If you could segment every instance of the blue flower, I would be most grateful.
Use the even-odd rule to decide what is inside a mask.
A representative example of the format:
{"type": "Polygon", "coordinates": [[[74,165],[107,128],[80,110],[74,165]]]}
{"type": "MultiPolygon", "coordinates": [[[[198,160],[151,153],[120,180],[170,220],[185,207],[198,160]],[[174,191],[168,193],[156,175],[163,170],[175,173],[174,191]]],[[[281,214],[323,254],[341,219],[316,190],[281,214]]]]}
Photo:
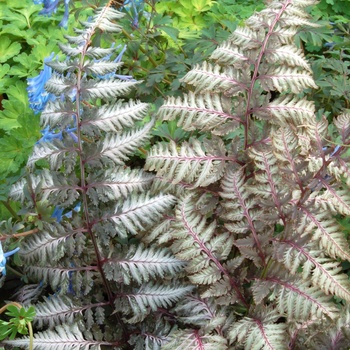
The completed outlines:
{"type": "MultiPolygon", "coordinates": [[[[116,78],[122,80],[133,80],[133,77],[129,75],[119,75],[114,72],[113,72],[102,75],[97,75],[98,78],[103,80],[108,79],[116,78]]],[[[112,61],[117,63],[121,62],[123,55],[125,52],[127,48],[127,45],[124,45],[124,46],[117,56],[117,57],[112,61]]],[[[109,54],[99,60],[95,60],[95,62],[104,61],[108,61],[110,58],[112,54],[109,54]]],[[[119,49],[121,46],[122,45],[118,45],[115,49],[119,49]]],[[[113,48],[114,46],[114,42],[111,47],[113,48]]]]}
{"type": "MultiPolygon", "coordinates": [[[[38,14],[51,16],[54,13],[56,13],[58,5],[60,1],[61,0],[33,0],[34,4],[43,4],[44,6],[43,11],[42,9],[38,14]]],[[[63,18],[60,23],[59,26],[66,28],[67,28],[69,13],[69,4],[70,0],[64,0],[65,8],[65,12],[63,18]]]]}
{"type": "Polygon", "coordinates": [[[43,142],[51,142],[53,139],[57,139],[62,140],[62,131],[56,133],[52,131],[51,131],[49,126],[48,125],[45,129],[41,130],[42,137],[37,141],[37,144],[43,142]]]}
{"type": "Polygon", "coordinates": [[[34,0],[34,3],[37,4],[43,4],[44,6],[43,10],[42,10],[38,13],[42,15],[47,15],[49,16],[53,14],[54,13],[56,13],[58,4],[59,4],[59,0],[34,0]]]}
{"type": "Polygon", "coordinates": [[[69,9],[69,1],[71,0],[66,0],[64,1],[65,5],[65,10],[64,15],[59,25],[60,26],[66,29],[68,26],[69,9]]]}
{"type": "Polygon", "coordinates": [[[53,218],[55,218],[58,223],[60,223],[62,219],[63,209],[64,211],[64,209],[58,206],[56,207],[55,207],[53,212],[51,216],[53,218]]]}
{"type": "Polygon", "coordinates": [[[6,258],[14,254],[19,251],[20,248],[18,247],[6,253],[4,253],[2,248],[1,241],[0,243],[0,273],[1,271],[3,275],[6,275],[6,258]]]}
{"type": "Polygon", "coordinates": [[[143,10],[144,4],[144,0],[125,0],[123,5],[120,9],[124,9],[129,12],[130,15],[132,19],[132,25],[134,28],[138,28],[139,24],[139,14],[144,11],[143,10]]]}
{"type": "Polygon", "coordinates": [[[74,208],[66,213],[67,214],[62,215],[64,210],[64,209],[58,206],[56,207],[55,208],[51,216],[53,218],[55,218],[58,223],[60,223],[63,217],[70,218],[72,218],[73,214],[73,211],[78,213],[81,209],[81,203],[79,202],[74,208]]]}
{"type": "Polygon", "coordinates": [[[123,6],[124,8],[129,9],[130,9],[130,7],[134,5],[139,6],[143,4],[144,2],[144,0],[125,0],[123,6]]]}
{"type": "Polygon", "coordinates": [[[340,147],[340,145],[336,145],[336,146],[331,154],[331,156],[334,156],[335,153],[337,153],[340,147]]]}
{"type": "MultiPolygon", "coordinates": [[[[58,139],[62,141],[63,140],[63,136],[62,131],[56,132],[51,130],[49,126],[48,125],[45,129],[41,130],[42,137],[37,141],[37,145],[38,144],[42,142],[50,142],[54,139],[58,139]]],[[[70,128],[68,127],[63,130],[73,139],[74,142],[78,142],[78,138],[74,132],[78,128],[74,127],[70,128]]]]}
{"type": "MultiPolygon", "coordinates": [[[[37,114],[43,111],[47,102],[50,100],[55,100],[56,96],[52,94],[45,91],[44,87],[46,83],[50,78],[52,74],[52,68],[44,64],[44,68],[37,77],[27,79],[28,86],[27,88],[29,101],[30,103],[30,108],[37,114]]],[[[44,59],[44,63],[52,61],[54,54],[53,52],[50,56],[44,59]]]]}

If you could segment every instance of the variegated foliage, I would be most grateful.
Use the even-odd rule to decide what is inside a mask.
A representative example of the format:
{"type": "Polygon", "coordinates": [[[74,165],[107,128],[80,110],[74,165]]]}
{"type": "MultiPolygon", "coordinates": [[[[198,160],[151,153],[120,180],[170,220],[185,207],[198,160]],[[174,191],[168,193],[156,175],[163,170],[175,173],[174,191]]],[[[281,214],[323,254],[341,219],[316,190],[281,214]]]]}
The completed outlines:
{"type": "Polygon", "coordinates": [[[334,122],[337,132],[329,135],[327,119],[316,118],[314,104],[306,98],[308,89],[317,88],[302,50],[295,45],[294,37],[301,25],[313,26],[305,8],[314,5],[314,0],[284,0],[271,2],[268,8],[253,16],[214,51],[209,62],[195,66],[182,80],[188,87],[189,93],[182,97],[169,98],[160,109],[158,116],[163,120],[176,120],[179,127],[202,136],[179,143],[159,143],[152,148],[147,158],[146,169],[157,172],[157,187],[176,194],[179,198],[174,215],[154,231],[144,242],[156,240],[161,244],[168,243],[178,259],[187,261],[186,277],[196,288],[192,295],[185,298],[175,309],[182,326],[172,333],[171,341],[163,347],[168,350],[193,349],[342,349],[348,338],[350,283],[348,276],[342,272],[341,261],[350,261],[349,243],[337,222],[336,215],[350,216],[349,174],[350,169],[347,149],[350,143],[350,116],[346,114],[337,117],[334,122]],[[343,302],[344,309],[334,302],[334,296],[343,302]]]}
{"type": "MultiPolygon", "coordinates": [[[[138,348],[159,349],[173,326],[168,320],[166,310],[192,290],[192,286],[178,283],[175,276],[183,270],[185,262],[175,257],[167,247],[154,243],[142,244],[137,235],[146,235],[164,216],[175,203],[175,198],[172,194],[150,192],[154,175],[130,166],[129,159],[149,137],[153,122],[143,122],[148,113],[148,105],[131,98],[129,92],[139,83],[133,79],[121,80],[115,73],[123,63],[107,60],[116,53],[114,48],[101,48],[92,46],[96,32],[118,33],[121,29],[117,23],[122,14],[108,5],[96,11],[89,22],[83,24],[83,29],[76,30],[77,36],[67,37],[68,43],[60,46],[67,59],[50,63],[55,72],[46,85],[47,92],[59,97],[49,103],[41,116],[42,125],[62,134],[62,140],[56,139],[52,142],[38,142],[28,163],[29,174],[12,188],[12,197],[23,202],[32,214],[41,206],[51,207],[51,213],[43,218],[38,232],[25,238],[21,243],[20,257],[23,263],[25,276],[30,282],[40,284],[40,288],[24,288],[20,295],[25,304],[39,300],[34,305],[36,309],[34,349],[131,349],[138,348]],[[62,214],[50,218],[54,208],[62,214]]],[[[7,344],[27,348],[28,340],[8,340],[7,344]]]]}

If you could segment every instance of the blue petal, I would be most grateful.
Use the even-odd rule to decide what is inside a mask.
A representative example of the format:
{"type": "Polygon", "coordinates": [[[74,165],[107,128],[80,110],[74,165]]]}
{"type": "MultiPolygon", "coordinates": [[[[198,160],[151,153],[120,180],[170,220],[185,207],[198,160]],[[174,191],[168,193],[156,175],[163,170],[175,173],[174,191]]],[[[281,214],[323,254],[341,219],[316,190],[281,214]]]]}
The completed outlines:
{"type": "Polygon", "coordinates": [[[64,209],[57,206],[54,210],[51,216],[52,218],[56,218],[56,220],[58,223],[61,222],[62,218],[63,210],[64,209]]]}
{"type": "Polygon", "coordinates": [[[68,25],[69,9],[69,5],[68,7],[70,0],[65,0],[65,10],[64,15],[59,25],[60,26],[66,29],[68,25]]]}
{"type": "Polygon", "coordinates": [[[4,253],[2,248],[1,241],[0,242],[0,273],[1,271],[2,275],[6,275],[6,258],[14,254],[20,250],[20,248],[18,247],[8,252],[4,253]]]}
{"type": "Polygon", "coordinates": [[[12,255],[13,255],[21,249],[18,247],[8,252],[4,253],[4,257],[6,258],[12,255]]]}
{"type": "MultiPolygon", "coordinates": [[[[30,107],[36,114],[42,112],[46,104],[49,100],[53,100],[57,97],[45,91],[44,87],[46,83],[50,78],[52,74],[52,68],[44,64],[44,69],[40,72],[38,76],[31,78],[27,79],[28,86],[27,88],[29,101],[30,103],[30,107]]],[[[44,59],[44,63],[52,61],[54,54],[53,52],[50,56],[44,59]]]]}
{"type": "Polygon", "coordinates": [[[40,11],[39,14],[44,15],[51,15],[57,11],[57,7],[59,2],[59,0],[44,0],[43,2],[44,6],[43,10],[40,11]]]}

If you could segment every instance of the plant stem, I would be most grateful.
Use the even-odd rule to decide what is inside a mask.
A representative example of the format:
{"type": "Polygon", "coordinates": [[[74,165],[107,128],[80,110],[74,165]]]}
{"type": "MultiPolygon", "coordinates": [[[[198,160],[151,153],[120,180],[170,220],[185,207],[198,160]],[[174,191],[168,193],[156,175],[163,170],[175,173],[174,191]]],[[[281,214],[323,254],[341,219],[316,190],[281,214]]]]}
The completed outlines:
{"type": "Polygon", "coordinates": [[[6,201],[1,201],[1,202],[5,207],[17,221],[18,220],[20,219],[18,215],[16,213],[12,208],[10,204],[6,201]]]}

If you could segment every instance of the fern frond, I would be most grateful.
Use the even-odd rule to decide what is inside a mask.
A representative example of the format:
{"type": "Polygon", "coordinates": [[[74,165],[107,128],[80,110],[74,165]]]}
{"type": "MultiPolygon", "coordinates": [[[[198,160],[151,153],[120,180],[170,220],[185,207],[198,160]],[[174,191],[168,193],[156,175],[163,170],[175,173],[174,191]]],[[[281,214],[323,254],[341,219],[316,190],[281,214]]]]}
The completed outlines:
{"type": "Polygon", "coordinates": [[[261,311],[256,314],[254,318],[245,317],[239,321],[234,323],[229,332],[229,338],[232,344],[235,341],[244,344],[244,350],[254,349],[265,350],[288,350],[288,339],[286,336],[286,324],[282,323],[277,323],[277,321],[280,316],[276,311],[261,311]]]}
{"type": "Polygon", "coordinates": [[[105,6],[105,7],[97,9],[92,17],[90,22],[83,22],[83,25],[88,28],[89,28],[88,32],[93,33],[97,30],[95,29],[98,28],[103,32],[117,33],[121,31],[121,26],[116,24],[113,22],[123,17],[125,15],[110,6],[105,6]]]}
{"type": "Polygon", "coordinates": [[[291,124],[297,126],[305,124],[308,120],[314,118],[315,108],[314,103],[306,100],[307,99],[299,99],[294,96],[290,95],[284,95],[274,100],[267,105],[255,108],[253,110],[254,115],[261,119],[268,120],[272,123],[275,123],[283,127],[287,127],[291,124]]]}
{"type": "Polygon", "coordinates": [[[279,64],[285,64],[291,67],[301,67],[307,71],[311,72],[311,67],[305,59],[304,55],[303,50],[299,49],[295,46],[291,45],[285,45],[272,49],[266,50],[265,55],[265,59],[270,63],[279,64]]]}
{"type": "MultiPolygon", "coordinates": [[[[86,52],[86,56],[90,58],[100,59],[112,55],[116,51],[115,47],[107,48],[103,48],[99,47],[89,46],[86,52]]],[[[66,36],[64,37],[68,38],[70,37],[66,36]]]]}
{"type": "Polygon", "coordinates": [[[229,121],[234,122],[238,126],[240,121],[239,117],[232,115],[229,107],[223,105],[222,100],[219,95],[213,95],[208,92],[200,95],[196,95],[190,92],[181,99],[172,97],[165,101],[165,102],[160,108],[158,114],[161,119],[166,120],[177,120],[177,125],[187,131],[191,131],[197,129],[203,132],[206,131],[212,131],[216,135],[216,129],[229,121]]]}
{"type": "Polygon", "coordinates": [[[223,337],[219,335],[203,334],[198,330],[189,330],[179,330],[171,334],[170,341],[163,346],[162,349],[167,350],[181,349],[184,350],[227,350],[227,340],[223,337]]]}
{"type": "Polygon", "coordinates": [[[263,199],[271,198],[274,204],[278,211],[281,211],[281,197],[286,195],[284,194],[289,191],[287,187],[284,183],[282,186],[282,180],[279,174],[279,169],[277,164],[277,160],[274,154],[269,147],[259,147],[255,147],[250,150],[249,155],[253,160],[257,170],[254,177],[255,182],[249,192],[260,195],[263,199]]]}
{"type": "Polygon", "coordinates": [[[148,324],[143,326],[140,334],[136,334],[131,336],[128,342],[130,344],[133,346],[132,350],[160,350],[164,344],[168,342],[168,335],[172,330],[172,326],[169,322],[157,320],[153,328],[148,324]]]}
{"type": "Polygon", "coordinates": [[[347,140],[350,134],[350,114],[346,113],[342,114],[333,120],[333,122],[341,136],[343,141],[347,140]]]}
{"type": "MultiPolygon", "coordinates": [[[[175,197],[168,195],[159,195],[151,198],[147,193],[138,196],[134,195],[131,196],[125,200],[120,200],[119,204],[116,206],[114,214],[109,215],[102,218],[101,221],[110,220],[114,223],[115,227],[114,235],[117,234],[121,237],[126,237],[128,232],[133,235],[136,235],[139,231],[143,231],[147,227],[156,222],[161,218],[163,214],[175,201],[175,197]]],[[[94,229],[99,229],[96,224],[94,229]]]]}
{"type": "Polygon", "coordinates": [[[114,72],[124,64],[120,62],[115,62],[103,61],[95,62],[87,60],[84,63],[83,71],[84,71],[88,74],[103,75],[114,72]]]}
{"type": "MultiPolygon", "coordinates": [[[[80,350],[100,350],[102,346],[118,346],[118,342],[111,342],[99,340],[94,340],[90,332],[83,332],[88,335],[87,338],[79,328],[78,324],[74,323],[69,325],[65,324],[56,327],[55,330],[49,330],[42,332],[36,332],[34,335],[33,350],[73,350],[71,349],[80,350]]],[[[29,337],[24,338],[4,341],[4,343],[16,347],[27,348],[29,343],[29,337]]]]}
{"type": "Polygon", "coordinates": [[[48,101],[43,112],[41,113],[40,120],[40,124],[44,127],[50,126],[51,129],[59,128],[61,130],[68,126],[72,123],[72,116],[76,115],[73,104],[71,100],[65,100],[64,102],[59,99],[54,101],[48,101]]]}
{"type": "Polygon", "coordinates": [[[311,281],[314,286],[318,286],[327,295],[332,294],[348,301],[350,300],[350,282],[347,275],[343,273],[339,262],[323,256],[319,250],[315,248],[314,243],[302,244],[303,240],[298,239],[288,240],[274,240],[277,245],[279,259],[293,275],[295,274],[298,268],[302,266],[302,277],[304,281],[311,281]]]}
{"type": "Polygon", "coordinates": [[[82,320],[84,314],[86,310],[90,310],[93,308],[100,308],[109,304],[105,302],[97,303],[91,303],[83,306],[78,298],[68,298],[67,296],[59,295],[53,295],[49,297],[45,297],[43,302],[37,303],[35,306],[36,313],[34,321],[39,328],[41,328],[46,325],[51,329],[62,324],[67,324],[67,325],[76,323],[78,320],[82,320]]]}
{"type": "MultiPolygon", "coordinates": [[[[337,322],[326,323],[323,328],[319,328],[313,327],[312,331],[314,336],[310,338],[308,342],[304,344],[312,349],[320,349],[324,350],[333,348],[336,349],[347,349],[349,345],[350,333],[349,329],[350,319],[350,314],[348,306],[344,306],[341,310],[341,314],[337,321],[337,322]]],[[[303,340],[303,336],[311,332],[304,332],[299,336],[303,340]]],[[[297,346],[299,345],[300,341],[297,340],[297,346]]]]}
{"type": "MultiPolygon", "coordinates": [[[[81,86],[81,90],[82,98],[87,100],[100,98],[108,101],[119,96],[128,94],[132,89],[134,89],[139,82],[133,81],[125,81],[117,79],[110,79],[98,81],[92,80],[87,81],[82,79],[81,86]]],[[[59,90],[56,88],[57,92],[59,90]]]]}
{"type": "Polygon", "coordinates": [[[186,324],[192,325],[196,327],[200,327],[208,333],[221,328],[227,321],[226,309],[220,310],[212,297],[203,299],[199,297],[189,295],[177,304],[175,310],[178,315],[179,319],[186,324]]]}
{"type": "MultiPolygon", "coordinates": [[[[83,46],[81,45],[74,47],[68,44],[65,44],[58,42],[58,45],[61,51],[65,54],[70,57],[75,57],[81,55],[83,50],[83,46]]],[[[84,42],[87,40],[83,39],[82,43],[86,43],[84,42]]]]}
{"type": "Polygon", "coordinates": [[[319,243],[320,247],[324,249],[330,257],[335,258],[339,258],[350,261],[349,243],[345,238],[344,234],[336,221],[329,213],[322,211],[314,213],[310,210],[304,207],[300,207],[300,209],[305,215],[306,220],[311,224],[308,227],[308,232],[313,231],[314,233],[312,239],[319,243]]]}
{"type": "Polygon", "coordinates": [[[338,213],[346,216],[350,216],[350,195],[348,189],[336,189],[323,179],[320,179],[320,183],[327,189],[324,193],[320,194],[315,198],[315,202],[318,208],[322,208],[326,210],[329,210],[334,213],[338,213]]]}
{"type": "Polygon", "coordinates": [[[86,157],[85,161],[87,164],[94,165],[100,164],[100,162],[105,162],[105,160],[111,160],[117,165],[124,165],[124,162],[128,160],[130,155],[134,154],[137,149],[150,137],[150,131],[154,123],[148,123],[143,128],[130,130],[126,132],[116,134],[110,133],[102,140],[97,142],[97,146],[91,144],[91,148],[86,146],[86,157]]]}
{"type": "Polygon", "coordinates": [[[68,61],[58,61],[57,59],[49,62],[47,62],[44,64],[54,69],[54,71],[58,72],[62,74],[68,72],[74,71],[78,68],[79,64],[79,62],[77,59],[68,61]]]}
{"type": "Polygon", "coordinates": [[[226,65],[227,64],[238,65],[242,63],[243,62],[250,62],[250,58],[246,56],[244,51],[237,45],[237,46],[233,45],[232,39],[231,41],[227,41],[223,43],[218,47],[214,50],[210,57],[211,60],[215,60],[216,62],[217,63],[226,65]]]}
{"type": "Polygon", "coordinates": [[[111,280],[118,280],[122,275],[124,283],[129,285],[133,279],[140,285],[144,282],[148,282],[150,278],[154,279],[159,278],[163,279],[165,275],[171,275],[175,276],[185,266],[185,262],[178,259],[173,256],[168,249],[156,249],[152,248],[146,249],[141,243],[137,248],[134,246],[130,246],[129,250],[126,256],[124,257],[109,258],[103,267],[107,278],[111,280]]]}
{"type": "Polygon", "coordinates": [[[226,165],[225,161],[233,158],[227,157],[225,147],[221,139],[214,139],[217,141],[216,148],[216,152],[206,153],[203,149],[202,143],[195,139],[191,139],[188,143],[184,142],[179,150],[175,142],[172,141],[168,144],[162,143],[153,147],[150,151],[146,161],[146,170],[157,170],[157,176],[163,176],[174,184],[184,181],[189,183],[193,183],[192,187],[206,186],[216,181],[221,177],[226,165]]]}
{"type": "Polygon", "coordinates": [[[283,92],[290,91],[296,94],[302,91],[307,88],[318,88],[314,81],[310,73],[305,71],[301,73],[297,68],[287,67],[283,66],[272,68],[268,68],[266,72],[260,74],[258,78],[264,90],[269,91],[274,91],[283,92]]]}
{"type": "Polygon", "coordinates": [[[117,101],[116,103],[104,105],[98,108],[94,108],[87,118],[82,120],[82,130],[88,134],[92,134],[96,127],[101,130],[107,132],[116,132],[121,130],[126,127],[130,127],[134,126],[135,122],[145,117],[148,109],[148,104],[136,102],[131,100],[127,102],[117,101]]]}
{"type": "Polygon", "coordinates": [[[57,140],[56,140],[55,144],[51,142],[45,142],[35,145],[32,155],[29,157],[27,165],[32,168],[38,160],[44,159],[48,159],[50,163],[50,167],[54,170],[60,168],[66,159],[67,154],[73,155],[71,156],[76,159],[77,155],[76,151],[76,147],[69,146],[65,146],[57,140]]]}
{"type": "Polygon", "coordinates": [[[113,201],[117,200],[121,197],[127,198],[132,193],[138,193],[143,192],[149,189],[154,178],[152,174],[147,173],[137,169],[131,169],[123,167],[117,167],[112,170],[110,169],[103,172],[98,172],[90,173],[87,179],[88,180],[87,193],[93,203],[97,206],[101,202],[113,201]]]}
{"type": "MultiPolygon", "coordinates": [[[[267,289],[274,290],[271,299],[275,296],[276,300],[277,298],[278,310],[281,315],[286,315],[288,321],[296,320],[297,321],[310,319],[315,317],[320,318],[325,315],[334,320],[338,315],[338,311],[336,307],[329,297],[325,296],[318,286],[310,286],[309,282],[301,282],[288,279],[286,280],[276,276],[270,276],[265,278],[256,280],[253,285],[252,289],[256,303],[259,304],[267,289]]],[[[274,271],[277,271],[276,266],[274,271]]]]}
{"type": "MultiPolygon", "coordinates": [[[[78,185],[71,185],[67,183],[67,178],[61,173],[55,172],[51,172],[47,169],[42,169],[41,176],[33,175],[34,174],[28,175],[31,190],[41,194],[37,196],[43,201],[47,201],[49,197],[55,205],[68,206],[73,204],[79,198],[78,185]]],[[[27,187],[27,179],[22,179],[11,188],[10,195],[15,200],[23,201],[26,199],[27,187]]],[[[72,183],[77,183],[75,176],[71,175],[69,179],[72,183]]]]}
{"type": "Polygon", "coordinates": [[[70,95],[74,88],[75,83],[76,84],[74,75],[70,78],[71,80],[60,75],[56,73],[53,73],[52,75],[45,85],[45,89],[49,92],[55,95],[59,96],[63,94],[70,95]]]}
{"type": "Polygon", "coordinates": [[[57,264],[54,268],[50,267],[36,266],[32,265],[25,268],[26,273],[34,277],[37,281],[41,281],[46,284],[49,284],[53,290],[61,292],[63,295],[70,291],[73,290],[84,295],[88,294],[92,287],[93,280],[96,275],[97,268],[92,266],[84,267],[68,267],[60,266],[57,264]]]}
{"type": "Polygon", "coordinates": [[[42,284],[40,283],[38,284],[27,284],[21,287],[13,296],[17,302],[24,306],[28,306],[32,305],[37,301],[44,289],[42,284]]]}
{"type": "MultiPolygon", "coordinates": [[[[33,235],[22,244],[20,252],[21,257],[25,260],[28,265],[32,264],[35,262],[40,261],[45,267],[48,264],[55,264],[63,257],[65,253],[65,249],[64,244],[66,240],[70,233],[66,235],[62,236],[55,236],[51,233],[45,230],[37,234],[33,235]]],[[[51,232],[53,231],[53,227],[51,227],[51,232]]]]}
{"type": "MultiPolygon", "coordinates": [[[[230,274],[223,266],[220,260],[226,259],[231,251],[234,242],[233,236],[226,232],[220,232],[220,236],[215,234],[216,228],[216,222],[207,223],[206,218],[194,210],[194,203],[188,196],[181,200],[176,211],[176,220],[173,224],[171,234],[166,235],[168,239],[175,239],[172,248],[178,258],[189,262],[186,268],[189,279],[194,283],[199,284],[210,285],[215,283],[221,278],[223,274],[231,278],[230,274]]],[[[232,279],[232,285],[236,285],[232,279]]]]}
{"type": "Polygon", "coordinates": [[[123,296],[128,299],[131,308],[136,315],[139,313],[144,314],[149,314],[149,308],[154,311],[161,307],[163,308],[167,308],[184,296],[192,291],[193,287],[191,286],[171,286],[151,284],[143,284],[138,290],[133,293],[129,293],[123,296]]]}
{"type": "Polygon", "coordinates": [[[230,35],[229,40],[230,42],[238,47],[244,47],[244,46],[250,49],[259,48],[262,44],[262,39],[263,39],[256,31],[252,30],[248,27],[237,27],[234,32],[230,35]]]}
{"type": "Polygon", "coordinates": [[[195,86],[196,92],[200,91],[204,92],[217,91],[230,91],[230,94],[237,94],[240,92],[246,91],[248,89],[248,79],[246,85],[244,80],[249,78],[246,77],[238,71],[230,67],[223,68],[218,65],[214,65],[210,64],[205,61],[201,66],[199,65],[196,66],[180,80],[188,84],[195,86]]]}
{"type": "Polygon", "coordinates": [[[235,245],[240,249],[242,254],[252,259],[256,264],[260,264],[264,259],[264,254],[262,250],[262,236],[258,236],[258,231],[255,225],[258,225],[262,229],[260,221],[262,216],[261,210],[255,209],[256,205],[256,200],[247,189],[247,185],[245,183],[243,168],[235,169],[232,167],[227,169],[227,170],[221,184],[222,188],[220,195],[224,200],[222,205],[225,210],[222,214],[222,217],[226,220],[225,227],[231,232],[240,234],[244,233],[251,232],[251,237],[244,238],[236,241],[235,245]],[[250,247],[249,251],[245,247],[250,247]]]}

